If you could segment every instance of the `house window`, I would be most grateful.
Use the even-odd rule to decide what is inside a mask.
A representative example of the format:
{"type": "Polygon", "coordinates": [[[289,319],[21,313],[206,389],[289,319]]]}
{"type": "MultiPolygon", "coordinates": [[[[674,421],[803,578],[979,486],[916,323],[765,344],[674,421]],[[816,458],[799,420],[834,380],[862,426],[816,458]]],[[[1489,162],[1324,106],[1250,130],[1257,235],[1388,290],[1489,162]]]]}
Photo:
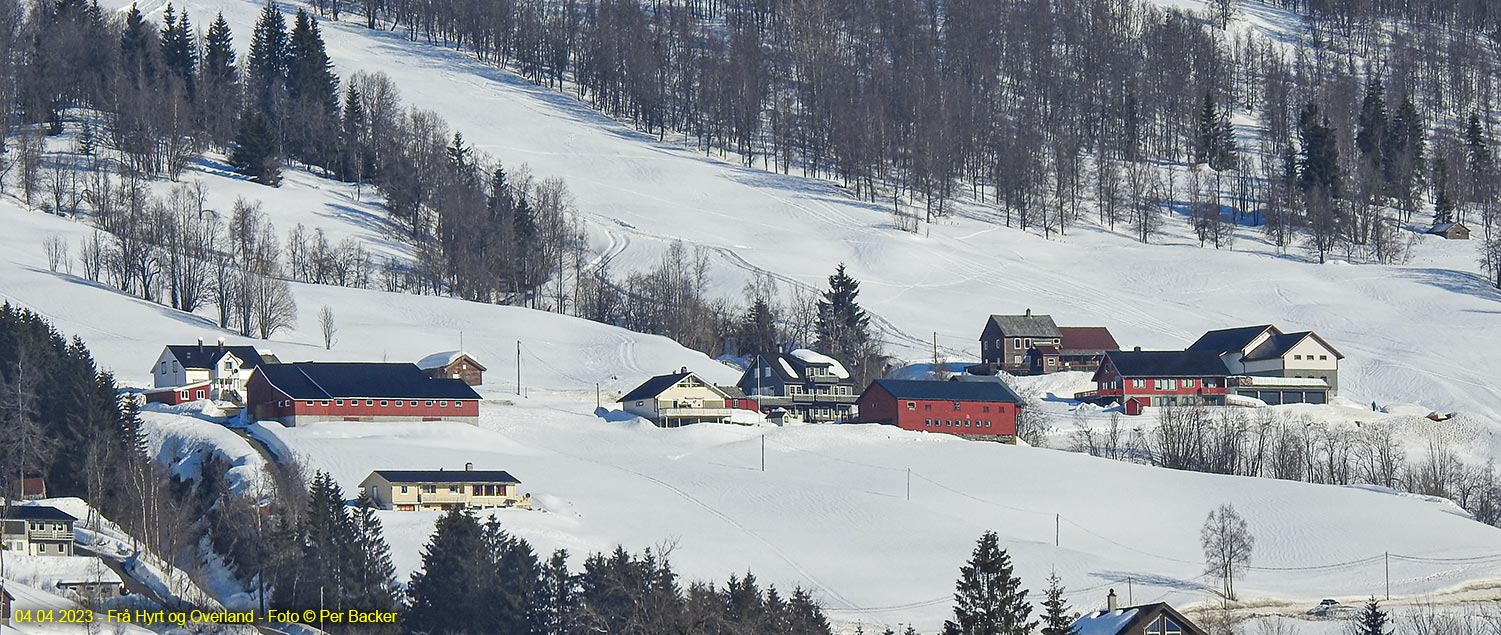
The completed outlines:
{"type": "MultiPolygon", "coordinates": [[[[441,401],[439,401],[439,407],[447,407],[449,403],[445,400],[441,401]]],[[[738,405],[738,400],[736,400],[737,402],[737,407],[738,405]]]]}
{"type": "Polygon", "coordinates": [[[161,363],[161,367],[160,372],[162,373],[166,373],[167,371],[167,361],[162,361],[161,363]]]}
{"type": "Polygon", "coordinates": [[[1194,385],[1195,379],[1183,379],[1182,382],[1182,387],[1187,388],[1192,388],[1194,385]]]}
{"type": "Polygon", "coordinates": [[[1132,379],[1131,384],[1133,388],[1145,388],[1145,380],[1141,379],[1132,379]]]}
{"type": "Polygon", "coordinates": [[[1013,348],[1018,348],[1018,349],[1022,347],[1022,338],[1013,338],[1013,348]]]}
{"type": "Polygon", "coordinates": [[[181,391],[180,396],[181,398],[185,399],[189,398],[189,391],[183,390],[185,391],[181,391]]]}
{"type": "Polygon", "coordinates": [[[434,402],[429,400],[424,402],[424,406],[428,407],[432,407],[434,404],[434,402]]]}
{"type": "Polygon", "coordinates": [[[634,403],[638,407],[642,407],[644,404],[644,400],[639,400],[634,403]]]}
{"type": "Polygon", "coordinates": [[[1145,635],[1183,635],[1183,628],[1173,620],[1165,616],[1159,616],[1156,620],[1149,625],[1144,631],[1145,635]]]}
{"type": "Polygon", "coordinates": [[[1301,360],[1303,356],[1300,354],[1295,354],[1294,357],[1295,360],[1301,360]]]}
{"type": "Polygon", "coordinates": [[[341,407],[344,406],[344,400],[336,400],[336,405],[341,407]]]}
{"type": "Polygon", "coordinates": [[[1328,356],[1326,355],[1321,355],[1320,354],[1319,359],[1322,360],[1326,361],[1328,358],[1328,356]]]}
{"type": "Polygon", "coordinates": [[[449,485],[448,489],[450,493],[460,493],[460,486],[454,485],[449,485]]]}
{"type": "Polygon", "coordinates": [[[423,493],[436,493],[436,486],[432,484],[425,484],[421,486],[423,493]]]}
{"type": "Polygon", "coordinates": [[[953,407],[955,411],[957,411],[961,410],[961,402],[957,401],[955,401],[951,403],[953,403],[953,407]]]}
{"type": "Polygon", "coordinates": [[[233,369],[233,366],[231,362],[227,361],[223,363],[223,369],[227,371],[233,369]]]}
{"type": "Polygon", "coordinates": [[[204,399],[206,396],[204,389],[196,389],[196,397],[199,399],[204,399]]]}
{"type": "Polygon", "coordinates": [[[990,406],[988,405],[984,405],[982,410],[985,414],[990,412],[990,406]]]}
{"type": "Polygon", "coordinates": [[[408,487],[407,485],[403,485],[401,486],[400,487],[400,491],[403,495],[404,494],[408,493],[408,487]]]}
{"type": "Polygon", "coordinates": [[[369,399],[365,400],[365,406],[369,407],[374,405],[374,400],[367,400],[369,399]]]}
{"type": "Polygon", "coordinates": [[[912,401],[908,401],[906,405],[908,410],[910,411],[914,411],[916,403],[912,401]]]}
{"type": "Polygon", "coordinates": [[[320,400],[320,405],[325,407],[329,406],[329,401],[325,400],[321,401],[320,400]]]}
{"type": "Polygon", "coordinates": [[[311,407],[315,405],[315,402],[311,401],[308,401],[304,404],[308,407],[311,407]]]}
{"type": "Polygon", "coordinates": [[[401,400],[395,400],[394,402],[394,406],[399,408],[403,406],[403,401],[401,400]]]}
{"type": "Polygon", "coordinates": [[[387,407],[390,403],[386,400],[382,400],[380,403],[381,408],[382,407],[387,407]]]}

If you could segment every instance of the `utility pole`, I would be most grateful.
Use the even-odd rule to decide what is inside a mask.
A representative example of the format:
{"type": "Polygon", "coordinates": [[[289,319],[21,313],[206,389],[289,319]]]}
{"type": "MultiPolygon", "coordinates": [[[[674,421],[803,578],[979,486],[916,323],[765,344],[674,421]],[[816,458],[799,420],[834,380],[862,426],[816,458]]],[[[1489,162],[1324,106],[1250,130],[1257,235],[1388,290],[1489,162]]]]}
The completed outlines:
{"type": "Polygon", "coordinates": [[[1390,601],[1391,597],[1390,592],[1390,552],[1384,552],[1385,566],[1385,597],[1386,601],[1390,601]]]}
{"type": "Polygon", "coordinates": [[[761,436],[761,471],[765,473],[765,456],[766,436],[764,432],[761,436]]]}
{"type": "Polygon", "coordinates": [[[1055,515],[1055,547],[1061,546],[1061,513],[1055,515]]]}
{"type": "Polygon", "coordinates": [[[911,500],[911,469],[910,467],[906,469],[906,500],[909,501],[911,500]]]}
{"type": "Polygon", "coordinates": [[[1132,578],[1128,576],[1128,605],[1134,605],[1134,582],[1132,578]]]}
{"type": "Polygon", "coordinates": [[[517,351],[516,364],[517,386],[516,393],[519,397],[522,393],[521,372],[521,341],[518,339],[516,349],[517,351]]]}
{"type": "Polygon", "coordinates": [[[601,406],[600,383],[596,382],[596,409],[599,409],[601,406]]]}

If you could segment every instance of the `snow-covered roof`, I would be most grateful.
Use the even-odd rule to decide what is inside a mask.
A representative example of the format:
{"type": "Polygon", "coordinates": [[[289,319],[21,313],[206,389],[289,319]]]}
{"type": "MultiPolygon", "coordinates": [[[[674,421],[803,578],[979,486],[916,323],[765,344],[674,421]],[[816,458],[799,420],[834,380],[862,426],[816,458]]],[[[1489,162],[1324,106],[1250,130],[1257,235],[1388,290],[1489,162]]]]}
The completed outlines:
{"type": "Polygon", "coordinates": [[[850,375],[840,362],[828,356],[809,349],[801,348],[793,350],[788,354],[807,364],[812,365],[829,365],[831,373],[835,376],[841,379],[848,379],[850,375]]]}
{"type": "Polygon", "coordinates": [[[6,555],[7,577],[29,580],[44,590],[54,588],[60,583],[75,584],[96,582],[100,583],[121,584],[123,580],[96,556],[39,556],[16,554],[6,555]]]}
{"type": "Polygon", "coordinates": [[[1238,385],[1264,387],[1298,387],[1329,388],[1328,383],[1320,378],[1279,377],[1259,376],[1238,376],[1234,378],[1238,385]]]}
{"type": "Polygon", "coordinates": [[[424,370],[428,370],[445,367],[457,360],[459,358],[467,355],[465,352],[457,350],[439,352],[428,355],[417,362],[417,366],[424,370]]]}
{"type": "Polygon", "coordinates": [[[1100,611],[1082,616],[1074,622],[1073,629],[1076,635],[1117,635],[1134,620],[1138,612],[1136,608],[1130,608],[1111,611],[1100,611]]]}

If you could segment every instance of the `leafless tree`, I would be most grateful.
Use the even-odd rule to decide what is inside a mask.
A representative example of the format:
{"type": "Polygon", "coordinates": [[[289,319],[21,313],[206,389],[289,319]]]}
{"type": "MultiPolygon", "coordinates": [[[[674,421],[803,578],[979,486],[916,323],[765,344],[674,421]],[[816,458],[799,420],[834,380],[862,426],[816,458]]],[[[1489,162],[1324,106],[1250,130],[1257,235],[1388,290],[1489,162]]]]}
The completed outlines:
{"type": "Polygon", "coordinates": [[[256,331],[261,339],[270,339],[276,332],[296,326],[297,318],[297,305],[289,284],[284,280],[261,274],[248,274],[248,292],[250,299],[250,307],[256,331]]]}
{"type": "Polygon", "coordinates": [[[80,241],[79,258],[84,274],[89,280],[97,282],[101,280],[106,266],[107,248],[101,230],[96,229],[80,241]]]}
{"type": "Polygon", "coordinates": [[[323,305],[319,311],[319,324],[326,350],[331,350],[332,345],[335,341],[335,336],[337,332],[337,328],[335,324],[334,313],[333,309],[327,305],[323,305]]]}
{"type": "Polygon", "coordinates": [[[67,241],[59,234],[52,234],[43,240],[43,247],[47,258],[49,270],[56,273],[61,268],[66,267],[68,273],[71,273],[71,262],[69,258],[67,241]]]}
{"type": "Polygon", "coordinates": [[[1201,544],[1206,560],[1207,574],[1222,581],[1222,595],[1226,600],[1236,600],[1234,578],[1250,564],[1255,541],[1246,522],[1230,504],[1225,504],[1210,512],[1201,530],[1201,544]]]}
{"type": "Polygon", "coordinates": [[[16,161],[19,172],[20,183],[24,198],[28,205],[33,201],[41,186],[41,175],[45,149],[45,138],[40,130],[28,130],[22,134],[17,141],[17,156],[16,161]]]}

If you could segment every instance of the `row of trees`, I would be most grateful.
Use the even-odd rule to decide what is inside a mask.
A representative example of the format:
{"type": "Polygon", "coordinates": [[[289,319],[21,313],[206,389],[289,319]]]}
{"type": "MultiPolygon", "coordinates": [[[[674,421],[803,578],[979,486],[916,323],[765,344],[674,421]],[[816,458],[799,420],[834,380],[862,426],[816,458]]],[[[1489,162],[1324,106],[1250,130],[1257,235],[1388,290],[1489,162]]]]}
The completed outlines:
{"type": "Polygon", "coordinates": [[[1112,416],[1107,427],[1093,427],[1080,420],[1070,434],[1072,449],[1101,457],[1146,463],[1166,468],[1343,485],[1361,483],[1452,499],[1482,522],[1501,526],[1501,479],[1492,463],[1477,465],[1466,463],[1452,447],[1434,438],[1423,453],[1411,457],[1391,424],[1374,422],[1354,427],[1317,421],[1272,410],[1252,410],[1195,406],[1162,407],[1157,425],[1148,429],[1124,427],[1118,416],[1112,416]]]}

